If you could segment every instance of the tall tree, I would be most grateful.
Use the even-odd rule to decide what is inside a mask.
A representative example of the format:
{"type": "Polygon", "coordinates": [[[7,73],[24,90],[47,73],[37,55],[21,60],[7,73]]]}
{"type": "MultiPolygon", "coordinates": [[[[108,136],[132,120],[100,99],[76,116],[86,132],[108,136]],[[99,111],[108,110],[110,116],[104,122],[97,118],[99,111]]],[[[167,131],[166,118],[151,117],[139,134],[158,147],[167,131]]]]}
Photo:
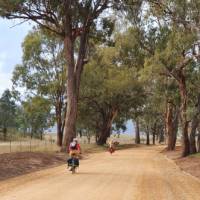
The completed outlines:
{"type": "Polygon", "coordinates": [[[166,132],[168,140],[167,144],[168,146],[167,145],[167,150],[172,151],[170,150],[175,150],[177,136],[178,124],[179,112],[175,109],[177,109],[175,105],[174,106],[173,102],[168,101],[167,105],[166,122],[166,132]]]}
{"type": "Polygon", "coordinates": [[[200,89],[199,85],[200,73],[200,66],[195,64],[196,65],[192,65],[188,66],[187,80],[188,90],[188,98],[189,96],[188,107],[189,107],[188,112],[189,118],[191,122],[190,123],[189,129],[190,141],[190,153],[196,153],[197,151],[197,147],[198,145],[196,144],[198,135],[197,132],[198,127],[200,123],[200,89]]]}
{"type": "Polygon", "coordinates": [[[199,1],[186,1],[188,0],[180,1],[178,0],[161,2],[161,1],[152,0],[151,2],[153,14],[155,16],[159,19],[160,25],[167,24],[173,31],[171,40],[168,44],[168,49],[174,45],[173,50],[171,56],[175,56],[177,59],[175,63],[170,63],[175,67],[172,70],[172,66],[168,66],[166,69],[169,75],[174,78],[177,82],[181,99],[180,114],[181,118],[183,141],[183,151],[182,155],[185,156],[189,155],[190,151],[190,145],[188,133],[188,127],[189,123],[187,111],[188,111],[188,100],[187,79],[186,72],[188,67],[193,61],[198,62],[199,60],[199,51],[196,55],[192,50],[189,57],[187,53],[190,48],[194,49],[192,46],[198,41],[199,29],[199,19],[200,15],[199,13],[200,5],[199,1]]]}
{"type": "Polygon", "coordinates": [[[136,144],[140,144],[140,129],[139,118],[136,118],[135,128],[136,126],[135,131],[136,129],[135,134],[136,134],[135,137],[135,142],[136,144]]]}
{"type": "Polygon", "coordinates": [[[64,144],[64,149],[75,135],[75,129],[77,113],[77,108],[81,75],[83,70],[83,67],[86,62],[87,54],[88,40],[91,27],[99,28],[98,24],[100,20],[99,16],[107,9],[113,6],[118,6],[117,3],[121,3],[121,1],[116,0],[84,0],[80,1],[74,0],[57,0],[59,1],[51,0],[48,1],[44,0],[14,0],[16,1],[10,0],[6,1],[2,0],[0,2],[0,15],[5,18],[10,19],[14,19],[31,20],[55,33],[61,37],[63,41],[65,49],[65,56],[67,63],[67,74],[68,78],[67,85],[67,110],[65,128],[64,144]],[[75,44],[78,41],[77,45],[75,49],[75,44]],[[77,53],[75,56],[75,50],[77,53]]]}
{"type": "Polygon", "coordinates": [[[34,136],[43,139],[43,134],[45,129],[52,125],[51,116],[51,105],[49,101],[39,96],[35,96],[35,97],[29,99],[25,102],[23,102],[24,114],[25,115],[27,119],[28,127],[30,130],[30,134],[31,138],[34,136]]]}
{"type": "Polygon", "coordinates": [[[14,70],[12,79],[14,87],[18,86],[27,88],[25,89],[29,94],[36,93],[35,95],[42,95],[48,98],[51,102],[53,106],[55,114],[55,118],[57,127],[57,144],[62,147],[63,134],[66,109],[65,94],[66,96],[66,63],[63,57],[64,52],[63,45],[60,39],[55,37],[56,36],[48,31],[37,29],[33,29],[26,37],[22,45],[23,49],[23,62],[21,65],[17,65],[14,70]]]}
{"type": "Polygon", "coordinates": [[[3,132],[3,136],[4,140],[7,140],[7,134],[8,128],[15,127],[16,123],[15,119],[16,117],[16,108],[15,101],[13,99],[11,92],[9,90],[5,90],[0,99],[0,125],[1,127],[3,132]]]}
{"type": "Polygon", "coordinates": [[[136,74],[133,68],[129,68],[125,65],[123,63],[119,64],[120,63],[118,54],[120,50],[117,45],[116,47],[100,47],[91,62],[87,65],[83,74],[81,96],[80,96],[82,104],[85,100],[86,107],[88,108],[87,114],[91,116],[91,120],[95,119],[97,123],[95,123],[98,134],[97,143],[101,145],[106,143],[107,138],[110,136],[114,120],[121,121],[116,119],[119,118],[126,120],[131,116],[129,115],[130,108],[139,106],[143,101],[144,95],[142,86],[136,77],[136,74]],[[92,116],[89,114],[90,110],[93,111],[92,116]]]}
{"type": "MultiPolygon", "coordinates": [[[[150,53],[146,51],[141,44],[141,43],[143,39],[143,34],[141,30],[135,25],[131,26],[127,30],[120,34],[117,34],[116,39],[116,48],[118,48],[119,49],[118,62],[125,66],[134,70],[134,79],[139,81],[141,77],[141,75],[140,70],[144,68],[145,57],[150,53]]],[[[129,112],[133,122],[135,123],[135,143],[138,144],[140,143],[140,127],[139,129],[140,123],[140,116],[142,112],[142,108],[145,103],[146,99],[145,98],[141,99],[140,99],[141,103],[141,104],[136,106],[136,105],[132,107],[130,105],[130,109],[129,112]]],[[[140,83],[142,87],[144,91],[144,86],[142,82],[140,83]]]]}

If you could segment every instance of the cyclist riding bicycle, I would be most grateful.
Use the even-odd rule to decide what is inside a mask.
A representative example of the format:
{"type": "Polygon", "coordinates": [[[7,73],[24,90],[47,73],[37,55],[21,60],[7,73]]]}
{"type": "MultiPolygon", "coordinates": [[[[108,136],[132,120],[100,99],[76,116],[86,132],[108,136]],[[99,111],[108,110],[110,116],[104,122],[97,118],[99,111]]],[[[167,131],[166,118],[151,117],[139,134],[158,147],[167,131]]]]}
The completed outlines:
{"type": "Polygon", "coordinates": [[[69,153],[70,157],[67,162],[68,162],[68,167],[70,167],[71,166],[70,170],[72,170],[72,164],[73,162],[73,166],[74,164],[76,168],[77,167],[79,166],[79,154],[81,154],[81,148],[77,138],[74,138],[72,142],[70,143],[69,147],[68,151],[69,149],[69,153]]]}
{"type": "Polygon", "coordinates": [[[111,154],[114,153],[115,149],[114,141],[111,139],[108,144],[109,146],[109,151],[111,154]]]}

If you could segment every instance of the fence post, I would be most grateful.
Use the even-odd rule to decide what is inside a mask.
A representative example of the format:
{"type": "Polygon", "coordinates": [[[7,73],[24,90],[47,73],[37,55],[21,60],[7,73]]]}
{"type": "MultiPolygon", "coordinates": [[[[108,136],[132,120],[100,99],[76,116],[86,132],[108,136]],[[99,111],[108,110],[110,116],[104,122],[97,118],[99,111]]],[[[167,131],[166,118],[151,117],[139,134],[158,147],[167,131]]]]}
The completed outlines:
{"type": "Polygon", "coordinates": [[[32,144],[30,139],[30,153],[32,149],[31,150],[31,146],[32,144]]]}
{"type": "Polygon", "coordinates": [[[45,138],[45,149],[47,152],[47,142],[45,138]]]}
{"type": "Polygon", "coordinates": [[[11,138],[10,140],[10,154],[11,152],[11,138]]]}
{"type": "Polygon", "coordinates": [[[22,147],[21,140],[20,138],[20,153],[22,151],[22,147]]]}
{"type": "Polygon", "coordinates": [[[53,142],[51,138],[51,151],[53,151],[53,142]]]}
{"type": "Polygon", "coordinates": [[[38,140],[38,146],[37,151],[40,151],[40,140],[38,140]]]}

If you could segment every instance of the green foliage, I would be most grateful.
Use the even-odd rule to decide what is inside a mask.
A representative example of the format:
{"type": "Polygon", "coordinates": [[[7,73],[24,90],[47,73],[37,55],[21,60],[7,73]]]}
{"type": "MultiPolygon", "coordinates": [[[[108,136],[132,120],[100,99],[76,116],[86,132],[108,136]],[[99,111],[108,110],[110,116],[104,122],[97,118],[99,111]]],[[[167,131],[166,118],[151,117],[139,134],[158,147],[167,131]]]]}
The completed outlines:
{"type": "MultiPolygon", "coordinates": [[[[91,25],[98,24],[98,26],[101,19],[97,21],[95,19],[105,10],[109,7],[114,5],[117,2],[121,4],[121,2],[117,0],[117,1],[110,2],[90,0],[74,1],[70,1],[70,2],[62,0],[47,0],[49,1],[41,0],[10,0],[6,1],[0,0],[0,15],[5,18],[12,19],[17,19],[31,20],[63,37],[64,37],[67,31],[66,28],[66,18],[70,17],[71,24],[73,29],[79,28],[83,26],[87,23],[91,25]]],[[[104,18],[101,23],[102,23],[102,28],[108,29],[108,23],[104,18]]]]}
{"type": "Polygon", "coordinates": [[[144,66],[144,59],[146,55],[146,54],[145,50],[141,47],[142,34],[138,28],[131,27],[133,28],[130,28],[125,32],[121,34],[117,34],[116,39],[116,48],[119,49],[118,57],[117,58],[122,65],[125,66],[134,68],[138,69],[144,66]]]}
{"type": "Polygon", "coordinates": [[[25,127],[30,130],[31,136],[41,137],[45,129],[51,126],[52,124],[51,117],[51,103],[46,99],[42,97],[38,96],[31,98],[27,101],[22,103],[21,117],[22,121],[20,121],[20,124],[23,129],[25,127]]]}
{"type": "Polygon", "coordinates": [[[0,124],[1,128],[10,128],[15,126],[16,124],[16,105],[14,100],[13,99],[11,92],[9,90],[5,90],[0,99],[0,124]]]}
{"type": "MultiPolygon", "coordinates": [[[[1,131],[3,134],[3,139],[6,140],[7,140],[8,134],[8,130],[10,130],[16,127],[16,107],[17,107],[15,103],[14,99],[10,91],[9,90],[5,90],[0,99],[0,127],[1,131]]],[[[1,140],[1,136],[0,138],[1,140]]]]}
{"type": "MultiPolygon", "coordinates": [[[[66,92],[66,63],[63,57],[63,46],[61,40],[57,38],[54,34],[48,31],[39,29],[33,29],[26,37],[22,45],[23,49],[23,62],[21,65],[17,65],[13,73],[13,84],[16,92],[18,88],[16,86],[20,87],[25,88],[28,96],[33,96],[37,95],[42,96],[48,99],[51,104],[52,112],[53,110],[52,120],[56,121],[58,117],[62,118],[61,124],[64,119],[64,115],[66,107],[64,100],[64,96],[66,92]]],[[[22,117],[19,121],[23,121],[22,126],[26,126],[23,129],[27,126],[23,114],[22,117]]]]}
{"type": "MultiPolygon", "coordinates": [[[[91,125],[93,129],[102,129],[101,128],[106,117],[109,113],[115,111],[118,113],[115,119],[114,123],[116,123],[115,129],[125,128],[123,123],[130,118],[130,112],[131,108],[135,108],[139,106],[142,106],[145,96],[142,85],[138,80],[137,74],[137,70],[134,66],[128,57],[129,51],[130,53],[134,47],[135,49],[135,43],[131,46],[128,42],[121,39],[122,35],[117,37],[115,44],[115,47],[99,47],[93,58],[90,62],[85,68],[82,79],[81,86],[81,91],[79,107],[80,108],[79,117],[79,121],[82,121],[85,127],[91,127],[91,125]],[[128,45],[124,50],[122,46],[125,46],[128,45]],[[129,59],[129,63],[127,60],[129,59]]],[[[129,34],[126,38],[126,35],[124,38],[128,39],[129,34]]],[[[136,52],[133,56],[137,57],[136,52]]],[[[139,62],[138,68],[140,64],[139,62]]]]}
{"type": "MultiPolygon", "coordinates": [[[[109,1],[103,5],[104,1],[94,1],[89,0],[68,2],[63,0],[53,1],[42,1],[10,0],[6,1],[0,0],[0,16],[10,19],[17,18],[36,21],[41,27],[48,29],[40,29],[36,28],[28,34],[23,44],[23,63],[15,68],[13,75],[14,86],[25,87],[30,94],[34,92],[38,95],[24,103],[21,108],[17,109],[18,116],[17,123],[23,130],[30,126],[36,132],[47,127],[50,115],[50,107],[58,105],[58,98],[63,103],[66,86],[66,62],[63,53],[63,41],[54,34],[64,37],[71,31],[74,48],[72,53],[75,57],[75,62],[79,51],[81,42],[78,38],[90,26],[90,32],[87,39],[89,43],[88,53],[91,57],[83,72],[80,90],[80,97],[78,119],[78,128],[83,129],[88,129],[92,131],[99,131],[110,113],[116,112],[113,126],[116,130],[125,129],[124,124],[128,119],[140,117],[143,127],[152,126],[156,122],[164,125],[164,117],[166,110],[166,101],[172,101],[178,108],[180,104],[180,97],[177,81],[170,73],[174,72],[187,57],[186,54],[192,54],[192,46],[198,39],[199,14],[200,6],[199,1],[168,0],[164,2],[156,1],[131,1],[127,0],[121,1],[109,1]],[[115,11],[125,11],[129,27],[125,32],[124,25],[119,32],[113,34],[115,24],[118,19],[111,10],[104,16],[98,17],[107,7],[114,7],[115,11]],[[70,22],[66,23],[68,15],[70,16],[70,22]],[[40,128],[39,120],[43,121],[40,128]]],[[[190,119],[195,111],[197,95],[200,91],[199,83],[200,79],[200,66],[197,60],[191,60],[184,69],[188,94],[188,115],[190,119]]],[[[9,118],[16,111],[7,109],[9,118]]],[[[8,101],[7,107],[11,108],[12,100],[8,101]]],[[[12,120],[8,120],[10,124],[5,126],[12,126],[12,120]]],[[[4,106],[0,106],[3,114],[4,106]]],[[[81,56],[86,57],[85,51],[81,56]]]]}
{"type": "Polygon", "coordinates": [[[36,90],[37,94],[46,95],[54,102],[55,97],[59,90],[63,94],[65,90],[66,74],[66,64],[63,57],[63,46],[60,40],[56,38],[53,34],[36,29],[29,33],[26,37],[22,45],[23,49],[23,61],[22,65],[17,65],[13,73],[13,84],[16,86],[24,87],[28,90],[32,91],[36,90]]]}
{"type": "MultiPolygon", "coordinates": [[[[187,115],[191,118],[194,113],[196,100],[199,93],[199,88],[197,83],[199,75],[199,70],[198,61],[192,60],[193,46],[198,40],[198,35],[196,30],[192,24],[195,23],[192,18],[194,12],[191,12],[191,6],[197,3],[193,1],[167,1],[163,4],[158,2],[158,4],[153,6],[147,16],[146,21],[148,25],[151,18],[155,21],[146,29],[145,33],[146,43],[145,47],[153,46],[153,51],[150,55],[145,57],[144,68],[140,71],[141,79],[144,83],[144,86],[150,94],[147,101],[148,102],[145,106],[143,120],[144,127],[148,125],[152,126],[155,120],[160,120],[164,125],[164,118],[166,111],[166,105],[167,101],[171,101],[176,107],[180,107],[180,94],[178,83],[176,77],[171,74],[176,73],[187,57],[189,61],[183,68],[183,73],[186,79],[186,83],[188,94],[188,103],[187,115]]],[[[143,49],[149,50],[149,48],[145,48],[143,49]]]]}

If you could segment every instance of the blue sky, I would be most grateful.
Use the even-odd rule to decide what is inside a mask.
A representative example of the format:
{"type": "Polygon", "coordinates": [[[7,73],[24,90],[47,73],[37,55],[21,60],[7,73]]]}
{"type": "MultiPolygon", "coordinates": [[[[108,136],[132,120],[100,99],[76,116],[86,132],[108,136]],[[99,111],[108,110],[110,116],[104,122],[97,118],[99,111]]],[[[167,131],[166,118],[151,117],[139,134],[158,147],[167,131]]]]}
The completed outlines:
{"type": "Polygon", "coordinates": [[[22,53],[21,44],[23,42],[24,38],[28,32],[31,28],[32,27],[28,23],[13,27],[16,23],[16,21],[9,21],[4,19],[0,19],[0,96],[4,90],[8,88],[11,88],[12,82],[11,84],[12,73],[16,64],[20,64],[21,62],[22,53]]]}
{"type": "Polygon", "coordinates": [[[133,120],[129,120],[126,125],[127,129],[125,132],[125,133],[130,135],[134,135],[135,129],[134,131],[135,127],[134,129],[134,125],[132,121],[133,120]]]}

